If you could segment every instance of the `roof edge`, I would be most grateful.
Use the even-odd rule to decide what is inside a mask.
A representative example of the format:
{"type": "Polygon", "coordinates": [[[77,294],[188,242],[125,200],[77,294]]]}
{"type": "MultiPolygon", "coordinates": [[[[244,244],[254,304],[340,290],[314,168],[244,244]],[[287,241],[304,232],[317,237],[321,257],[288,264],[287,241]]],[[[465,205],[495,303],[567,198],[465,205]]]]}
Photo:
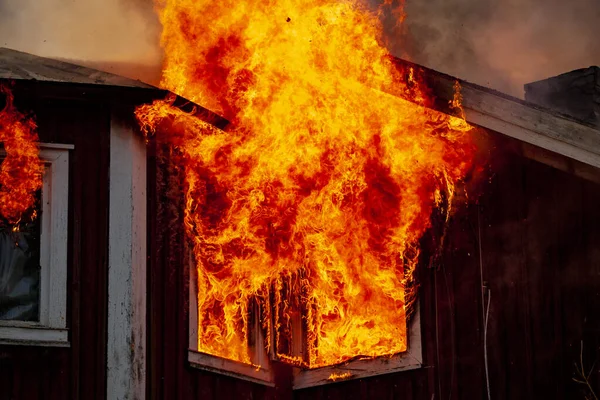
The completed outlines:
{"type": "Polygon", "coordinates": [[[20,80],[94,85],[105,86],[113,86],[125,88],[132,88],[148,90],[162,90],[158,88],[140,81],[124,77],[110,73],[64,61],[51,58],[43,57],[7,48],[0,47],[0,79],[13,80],[17,81],[20,80]]]}
{"type": "Polygon", "coordinates": [[[471,83],[395,57],[394,62],[401,68],[412,67],[423,78],[428,89],[435,98],[433,108],[448,114],[454,114],[448,105],[454,96],[454,83],[458,81],[461,85],[464,112],[467,122],[516,139],[600,169],[600,127],[589,124],[574,118],[485,87],[471,83]]]}

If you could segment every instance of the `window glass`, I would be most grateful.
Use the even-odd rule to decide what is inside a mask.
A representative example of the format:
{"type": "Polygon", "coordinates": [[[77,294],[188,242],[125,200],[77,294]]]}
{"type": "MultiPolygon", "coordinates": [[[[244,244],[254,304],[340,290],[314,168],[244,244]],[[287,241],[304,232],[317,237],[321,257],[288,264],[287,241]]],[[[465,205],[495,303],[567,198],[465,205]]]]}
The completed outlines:
{"type": "Polygon", "coordinates": [[[0,320],[27,321],[39,321],[40,293],[40,193],[38,193],[36,204],[29,214],[21,220],[30,221],[12,226],[5,222],[0,223],[0,320]]]}

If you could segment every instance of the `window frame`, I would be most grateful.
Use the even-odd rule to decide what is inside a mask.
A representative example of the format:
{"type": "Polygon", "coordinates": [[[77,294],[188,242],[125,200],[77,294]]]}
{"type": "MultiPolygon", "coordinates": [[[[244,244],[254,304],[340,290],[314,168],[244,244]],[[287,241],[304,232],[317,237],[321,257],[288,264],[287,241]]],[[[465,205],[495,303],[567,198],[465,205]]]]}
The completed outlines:
{"type": "Polygon", "coordinates": [[[189,288],[188,292],[189,296],[189,335],[188,362],[192,367],[225,375],[273,387],[275,386],[274,376],[273,372],[270,368],[271,355],[269,354],[265,357],[260,357],[261,364],[265,361],[265,365],[255,366],[198,351],[198,297],[197,272],[194,267],[193,256],[188,246],[186,245],[186,251],[189,269],[189,288]]]}
{"type": "Polygon", "coordinates": [[[391,356],[382,356],[374,358],[353,360],[346,363],[312,369],[294,369],[293,390],[329,384],[337,382],[345,381],[411,370],[423,367],[421,332],[420,307],[417,300],[415,303],[415,309],[413,315],[406,321],[407,325],[407,351],[391,356]]]}
{"type": "MultiPolygon", "coordinates": [[[[69,166],[69,151],[74,149],[74,145],[62,144],[39,143],[40,159],[44,162],[45,170],[43,177],[40,237],[40,290],[40,316],[39,321],[18,321],[0,320],[0,344],[63,347],[70,347],[67,324],[67,265],[69,166]]],[[[2,149],[0,157],[4,157],[6,153],[2,149]]]]}
{"type": "MultiPolygon", "coordinates": [[[[421,368],[423,364],[421,333],[421,319],[419,302],[417,298],[413,315],[407,321],[407,351],[391,356],[383,356],[370,359],[359,359],[336,365],[312,369],[304,369],[293,367],[292,389],[295,390],[374,376],[394,373],[421,368]],[[331,376],[341,377],[338,379],[331,379],[331,376]]],[[[188,362],[192,367],[217,373],[269,386],[274,386],[274,375],[270,368],[270,362],[274,360],[274,354],[269,354],[264,361],[266,365],[259,367],[204,353],[198,351],[198,301],[197,272],[194,266],[192,252],[186,248],[189,270],[189,337],[188,362]]]]}

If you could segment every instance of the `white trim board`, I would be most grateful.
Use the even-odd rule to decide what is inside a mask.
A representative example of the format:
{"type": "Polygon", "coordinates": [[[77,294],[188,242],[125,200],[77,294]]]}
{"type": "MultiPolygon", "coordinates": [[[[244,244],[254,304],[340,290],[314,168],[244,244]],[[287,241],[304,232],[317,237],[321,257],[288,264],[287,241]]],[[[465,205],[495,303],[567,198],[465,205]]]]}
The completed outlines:
{"type": "Polygon", "coordinates": [[[46,328],[38,326],[23,327],[15,326],[2,326],[0,329],[0,344],[34,346],[57,347],[69,347],[70,345],[68,338],[68,329],[60,329],[46,328]]]}
{"type": "Polygon", "coordinates": [[[565,156],[600,169],[600,130],[596,129],[573,120],[523,102],[489,92],[469,83],[463,83],[462,87],[463,105],[467,122],[480,126],[519,140],[565,156]]]}
{"type": "Polygon", "coordinates": [[[41,303],[48,304],[48,308],[40,308],[40,323],[51,328],[66,328],[67,278],[67,252],[68,230],[68,193],[69,171],[69,150],[56,148],[46,150],[42,148],[39,156],[49,165],[49,170],[44,180],[43,191],[49,194],[49,200],[44,196],[42,207],[42,244],[40,258],[41,263],[48,265],[45,275],[46,279],[42,279],[41,303]],[[44,218],[45,214],[50,218],[44,218]],[[48,236],[45,240],[44,235],[48,236]]]}
{"type": "Polygon", "coordinates": [[[145,400],[146,358],[146,214],[146,147],[143,140],[129,123],[127,117],[113,110],[111,117],[110,143],[109,225],[108,288],[107,396],[107,400],[145,400]]]}
{"type": "Polygon", "coordinates": [[[462,104],[467,122],[562,155],[598,168],[600,164],[600,123],[595,125],[588,124],[554,110],[501,93],[489,88],[483,87],[395,57],[395,62],[400,70],[416,68],[436,100],[438,111],[449,113],[448,102],[453,100],[455,92],[455,84],[459,82],[462,99],[462,104]]]}

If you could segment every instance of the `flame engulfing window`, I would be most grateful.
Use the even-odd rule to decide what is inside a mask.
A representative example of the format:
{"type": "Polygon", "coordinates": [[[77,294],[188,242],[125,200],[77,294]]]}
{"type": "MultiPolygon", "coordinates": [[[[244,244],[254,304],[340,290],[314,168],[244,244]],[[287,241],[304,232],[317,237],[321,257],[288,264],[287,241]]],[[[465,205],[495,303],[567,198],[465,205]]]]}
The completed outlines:
{"type": "Polygon", "coordinates": [[[406,312],[414,299],[413,274],[420,253],[419,240],[430,225],[430,216],[445,196],[452,197],[455,183],[470,169],[474,151],[467,122],[426,108],[430,102],[412,70],[398,70],[383,44],[378,14],[359,1],[328,1],[266,2],[255,0],[220,2],[190,1],[163,1],[158,9],[162,23],[165,52],[163,86],[226,117],[232,123],[222,131],[164,100],[137,109],[137,117],[148,134],[156,132],[171,143],[177,155],[173,160],[184,173],[185,227],[191,249],[197,289],[197,351],[225,360],[264,366],[265,351],[275,359],[305,368],[328,366],[363,357],[391,356],[408,350],[406,312]]]}
{"type": "MultiPolygon", "coordinates": [[[[189,359],[192,365],[201,369],[205,369],[268,385],[273,384],[275,379],[271,367],[271,359],[294,365],[293,387],[297,389],[330,383],[342,380],[353,379],[422,367],[420,313],[416,304],[411,317],[406,320],[407,329],[404,337],[399,335],[395,338],[405,346],[405,350],[395,354],[387,354],[383,357],[376,357],[372,355],[358,355],[330,365],[322,365],[316,368],[310,366],[307,354],[310,345],[307,341],[306,318],[301,306],[294,304],[287,306],[285,325],[278,326],[272,321],[265,323],[265,318],[272,318],[278,307],[268,310],[262,307],[260,299],[250,299],[245,329],[247,339],[244,350],[244,356],[249,361],[245,363],[234,362],[229,359],[202,352],[198,345],[201,341],[199,335],[198,317],[199,313],[197,299],[203,297],[198,291],[196,274],[192,265],[190,289],[190,332],[191,330],[189,359]],[[270,335],[277,335],[280,344],[276,347],[269,336],[268,330],[276,330],[270,335]]],[[[297,298],[292,291],[282,303],[295,303],[297,298]]],[[[294,282],[287,282],[285,287],[291,287],[294,282]]]]}

